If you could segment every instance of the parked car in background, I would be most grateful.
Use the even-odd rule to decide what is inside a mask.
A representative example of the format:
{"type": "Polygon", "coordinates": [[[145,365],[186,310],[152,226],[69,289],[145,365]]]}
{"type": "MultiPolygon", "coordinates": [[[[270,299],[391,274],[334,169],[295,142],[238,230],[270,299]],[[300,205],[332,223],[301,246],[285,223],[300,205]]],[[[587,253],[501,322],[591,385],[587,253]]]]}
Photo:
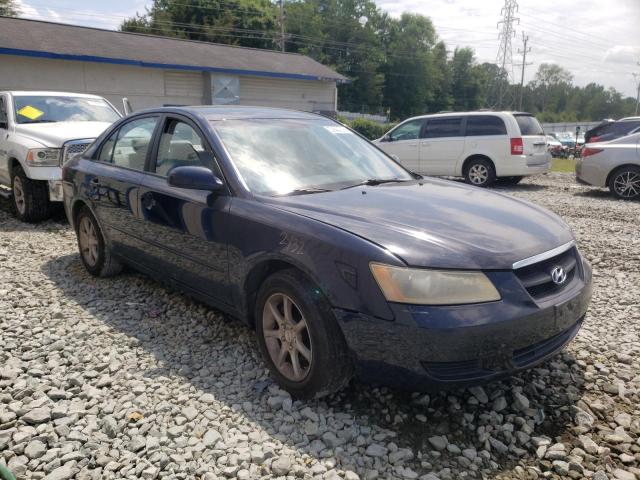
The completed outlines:
{"type": "Polygon", "coordinates": [[[576,162],[576,177],[579,182],[601,187],[608,187],[615,196],[622,199],[629,200],[640,198],[640,132],[613,140],[604,142],[590,143],[585,146],[582,153],[582,158],[576,162]]]}
{"type": "Polygon", "coordinates": [[[629,117],[614,121],[610,121],[604,122],[585,133],[585,139],[586,143],[604,142],[617,139],[618,138],[635,133],[640,132],[640,117],[629,117]]]}
{"type": "Polygon", "coordinates": [[[554,136],[550,135],[546,135],[546,141],[548,150],[553,157],[557,157],[562,156],[563,149],[562,145],[554,136]]]}
{"type": "Polygon", "coordinates": [[[382,150],[395,157],[408,169],[423,175],[464,177],[467,183],[484,187],[489,186],[499,178],[504,182],[517,183],[525,176],[546,173],[550,168],[550,156],[547,150],[545,136],[541,126],[532,114],[517,112],[461,112],[421,116],[408,119],[374,142],[382,150]]]}
{"type": "Polygon", "coordinates": [[[571,229],[556,215],[540,207],[510,197],[443,180],[423,178],[409,172],[363,138],[333,120],[316,115],[280,109],[241,107],[189,107],[153,109],[118,121],[85,152],[64,165],[65,210],[77,233],[81,260],[88,271],[95,276],[114,275],[124,263],[187,292],[253,326],[263,358],[278,384],[295,396],[305,398],[326,395],[343,387],[356,371],[362,379],[416,390],[489,381],[535,365],[558,352],[579,332],[591,295],[591,269],[577,249],[571,229]]]}
{"type": "Polygon", "coordinates": [[[118,111],[105,99],[96,95],[56,92],[26,91],[0,91],[0,188],[0,194],[6,197],[12,197],[16,216],[24,222],[35,222],[48,218],[51,212],[52,202],[62,202],[61,168],[64,163],[83,151],[114,121],[121,117],[118,111]]]}

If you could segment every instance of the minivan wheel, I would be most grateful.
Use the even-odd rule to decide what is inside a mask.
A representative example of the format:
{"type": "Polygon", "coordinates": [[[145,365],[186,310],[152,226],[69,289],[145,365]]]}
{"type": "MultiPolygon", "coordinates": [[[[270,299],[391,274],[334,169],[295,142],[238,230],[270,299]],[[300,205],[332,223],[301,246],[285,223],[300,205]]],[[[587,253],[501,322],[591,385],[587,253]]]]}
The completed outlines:
{"type": "Polygon", "coordinates": [[[81,261],[86,269],[91,275],[99,277],[107,277],[112,276],[118,273],[122,270],[122,265],[113,255],[111,251],[107,246],[101,230],[94,216],[88,208],[84,205],[81,209],[76,219],[76,232],[81,261]]]}
{"type": "Polygon", "coordinates": [[[353,363],[350,357],[348,347],[329,304],[318,288],[314,285],[300,272],[294,269],[286,269],[278,272],[267,278],[258,292],[255,313],[257,338],[260,351],[273,377],[280,386],[294,397],[303,399],[316,398],[336,392],[346,385],[353,376],[353,363]]]}
{"type": "Polygon", "coordinates": [[[22,167],[18,165],[13,169],[11,179],[13,203],[14,212],[16,217],[23,222],[34,223],[47,219],[51,216],[51,203],[48,196],[48,187],[46,182],[29,179],[26,175],[22,167]]]}
{"type": "Polygon", "coordinates": [[[630,200],[640,198],[640,167],[629,166],[627,167],[623,167],[612,174],[609,181],[609,189],[618,198],[626,200],[630,200]]]}
{"type": "Polygon", "coordinates": [[[467,165],[465,172],[465,181],[469,184],[481,187],[487,187],[493,184],[496,179],[496,175],[494,167],[489,161],[480,158],[471,160],[467,165]]]}

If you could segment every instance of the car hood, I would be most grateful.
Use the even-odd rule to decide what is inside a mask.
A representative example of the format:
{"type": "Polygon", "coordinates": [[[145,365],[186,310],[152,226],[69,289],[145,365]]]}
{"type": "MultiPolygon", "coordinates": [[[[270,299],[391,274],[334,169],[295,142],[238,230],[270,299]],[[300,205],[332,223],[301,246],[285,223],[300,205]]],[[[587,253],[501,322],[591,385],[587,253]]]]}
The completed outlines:
{"type": "Polygon", "coordinates": [[[573,240],[573,234],[565,222],[552,212],[525,201],[501,194],[455,182],[435,179],[425,179],[416,183],[357,187],[336,191],[289,197],[270,198],[266,201],[286,210],[300,214],[350,232],[385,248],[411,266],[442,268],[485,269],[510,269],[515,262],[552,249],[573,240]]]}
{"type": "Polygon", "coordinates": [[[66,142],[70,140],[85,139],[94,139],[100,135],[111,124],[107,122],[91,122],[83,121],[81,122],[62,122],[48,123],[20,124],[16,125],[16,134],[22,135],[43,144],[43,146],[55,148],[60,147],[66,142]]]}

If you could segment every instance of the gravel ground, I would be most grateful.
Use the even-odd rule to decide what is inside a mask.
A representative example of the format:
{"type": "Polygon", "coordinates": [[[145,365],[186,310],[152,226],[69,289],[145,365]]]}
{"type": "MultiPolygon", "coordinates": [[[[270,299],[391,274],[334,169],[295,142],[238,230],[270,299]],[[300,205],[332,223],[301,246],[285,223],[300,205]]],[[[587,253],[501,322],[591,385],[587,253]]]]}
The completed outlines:
{"type": "Polygon", "coordinates": [[[640,479],[640,337],[640,238],[637,233],[640,204],[613,200],[605,192],[575,185],[571,175],[552,174],[503,190],[546,206],[563,216],[573,227],[583,253],[594,265],[595,293],[584,329],[564,353],[535,369],[506,381],[462,391],[427,395],[393,391],[354,382],[346,391],[322,401],[296,402],[269,381],[249,330],[193,301],[133,272],[108,280],[94,280],[81,267],[72,231],[59,219],[31,227],[13,220],[4,203],[0,211],[0,460],[21,478],[50,480],[160,478],[183,479],[252,478],[377,479],[547,478],[640,479]]]}

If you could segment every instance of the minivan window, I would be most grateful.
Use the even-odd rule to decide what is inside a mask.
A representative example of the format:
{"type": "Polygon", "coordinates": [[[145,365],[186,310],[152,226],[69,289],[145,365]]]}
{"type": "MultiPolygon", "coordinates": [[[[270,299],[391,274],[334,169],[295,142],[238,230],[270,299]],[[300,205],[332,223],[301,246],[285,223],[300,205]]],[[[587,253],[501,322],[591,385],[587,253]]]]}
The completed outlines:
{"type": "Polygon", "coordinates": [[[520,129],[521,135],[525,136],[534,135],[544,135],[544,132],[541,126],[535,117],[531,115],[514,115],[520,129]]]}
{"type": "Polygon", "coordinates": [[[441,118],[434,118],[428,120],[425,133],[423,137],[426,138],[432,138],[455,137],[461,135],[461,129],[462,117],[443,117],[441,118]]]}
{"type": "Polygon", "coordinates": [[[506,127],[502,119],[493,115],[475,115],[467,117],[466,130],[466,136],[479,136],[502,135],[506,135],[507,133],[506,127]]]}
{"type": "Polygon", "coordinates": [[[419,138],[420,132],[423,124],[423,120],[413,120],[405,123],[401,125],[394,130],[389,134],[390,139],[394,141],[409,140],[414,140],[419,138]]]}

